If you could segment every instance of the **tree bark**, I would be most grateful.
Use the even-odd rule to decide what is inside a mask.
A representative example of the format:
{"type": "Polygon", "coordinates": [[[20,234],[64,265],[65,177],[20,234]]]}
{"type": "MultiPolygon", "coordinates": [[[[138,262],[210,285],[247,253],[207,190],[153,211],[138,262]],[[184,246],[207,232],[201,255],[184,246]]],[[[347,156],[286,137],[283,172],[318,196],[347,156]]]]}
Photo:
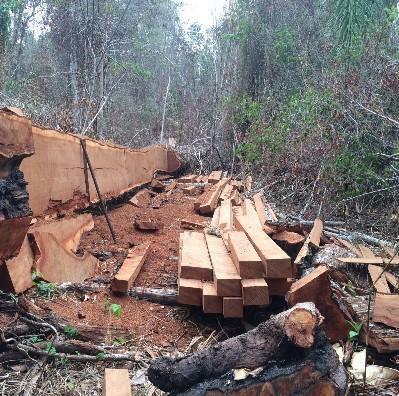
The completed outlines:
{"type": "Polygon", "coordinates": [[[149,368],[148,375],[150,381],[164,391],[184,390],[202,381],[220,376],[232,369],[239,368],[253,369],[264,365],[275,355],[284,341],[289,340],[293,346],[297,346],[301,348],[309,348],[313,345],[316,328],[321,324],[322,318],[313,303],[298,304],[289,310],[275,316],[249,332],[214,345],[197,353],[180,358],[163,357],[154,361],[149,368]]]}

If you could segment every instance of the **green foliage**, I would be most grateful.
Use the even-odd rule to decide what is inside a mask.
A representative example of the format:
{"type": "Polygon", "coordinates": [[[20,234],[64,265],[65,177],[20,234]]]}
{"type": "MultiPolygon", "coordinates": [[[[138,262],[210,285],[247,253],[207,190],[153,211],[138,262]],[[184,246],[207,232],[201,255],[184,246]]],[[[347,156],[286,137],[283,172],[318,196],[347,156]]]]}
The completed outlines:
{"type": "Polygon", "coordinates": [[[28,340],[29,342],[33,344],[38,343],[42,341],[43,341],[41,337],[36,335],[31,336],[28,340]]]}
{"type": "Polygon", "coordinates": [[[100,352],[96,355],[96,359],[102,361],[100,360],[105,360],[106,356],[106,353],[102,352],[100,352]]]}
{"type": "Polygon", "coordinates": [[[109,298],[106,298],[104,302],[104,309],[109,312],[109,314],[114,316],[118,318],[122,315],[122,307],[118,304],[111,304],[109,298]]]}
{"type": "Polygon", "coordinates": [[[64,327],[64,332],[67,336],[71,338],[75,338],[79,336],[79,330],[74,327],[68,325],[64,327]]]}
{"type": "Polygon", "coordinates": [[[274,56],[277,63],[282,66],[293,62],[298,60],[298,58],[295,54],[295,40],[294,33],[287,28],[283,28],[285,29],[278,30],[273,33],[273,44],[274,56]]]}
{"type": "Polygon", "coordinates": [[[353,341],[357,341],[360,335],[360,333],[362,329],[363,324],[361,323],[349,321],[345,321],[350,325],[349,336],[349,340],[353,342],[353,341]]]}
{"type": "Polygon", "coordinates": [[[370,184],[378,183],[385,168],[385,163],[383,159],[376,154],[378,148],[374,145],[370,144],[366,136],[360,135],[350,135],[345,137],[347,142],[332,162],[327,166],[328,173],[332,175],[336,183],[340,185],[342,189],[342,194],[344,198],[350,198],[361,194],[367,191],[370,184]]]}
{"type": "Polygon", "coordinates": [[[52,298],[56,290],[56,286],[54,283],[50,283],[42,280],[36,283],[37,291],[39,295],[48,298],[52,298]]]}
{"type": "Polygon", "coordinates": [[[45,351],[53,355],[56,354],[57,351],[52,342],[47,342],[46,345],[45,351]]]}
{"type": "Polygon", "coordinates": [[[126,338],[122,337],[116,337],[113,341],[113,345],[116,346],[121,346],[125,345],[129,342],[126,338]]]}

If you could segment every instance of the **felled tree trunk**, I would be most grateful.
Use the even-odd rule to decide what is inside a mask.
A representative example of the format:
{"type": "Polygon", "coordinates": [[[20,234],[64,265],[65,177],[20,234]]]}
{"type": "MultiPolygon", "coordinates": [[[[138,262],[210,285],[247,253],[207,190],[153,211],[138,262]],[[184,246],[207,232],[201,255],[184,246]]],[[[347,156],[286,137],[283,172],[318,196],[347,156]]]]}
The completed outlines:
{"type": "Polygon", "coordinates": [[[291,352],[285,362],[279,364],[275,363],[266,367],[259,373],[240,380],[235,380],[233,372],[229,372],[220,378],[206,381],[195,386],[186,391],[176,394],[180,396],[217,396],[221,395],[238,396],[310,396],[337,396],[344,395],[347,384],[347,375],[335,352],[328,342],[322,331],[318,329],[314,344],[310,351],[306,350],[291,352]]]}
{"type": "Polygon", "coordinates": [[[249,332],[214,345],[197,353],[181,358],[175,358],[163,357],[154,361],[149,367],[148,375],[151,382],[165,392],[180,391],[211,378],[217,378],[234,368],[243,368],[254,369],[264,365],[275,355],[283,342],[288,340],[293,347],[298,347],[307,349],[313,347],[315,331],[321,323],[322,318],[313,303],[304,303],[296,305],[288,311],[278,314],[249,332]]]}

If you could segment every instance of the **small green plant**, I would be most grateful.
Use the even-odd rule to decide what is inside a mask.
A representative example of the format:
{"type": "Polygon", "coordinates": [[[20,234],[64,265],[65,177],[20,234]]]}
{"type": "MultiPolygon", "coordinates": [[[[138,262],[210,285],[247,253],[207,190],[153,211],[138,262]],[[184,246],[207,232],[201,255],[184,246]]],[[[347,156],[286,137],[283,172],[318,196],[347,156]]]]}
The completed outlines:
{"type": "Polygon", "coordinates": [[[106,356],[107,355],[103,352],[101,352],[97,354],[96,357],[97,360],[105,360],[106,356]]]}
{"type": "Polygon", "coordinates": [[[69,361],[66,357],[62,356],[60,360],[60,362],[62,366],[66,366],[69,362],[69,361]]]}
{"type": "Polygon", "coordinates": [[[56,289],[56,285],[54,283],[50,283],[45,281],[41,279],[42,277],[40,273],[41,272],[33,271],[32,274],[32,281],[35,286],[36,284],[38,294],[41,296],[48,298],[52,298],[56,289]]]}
{"type": "Polygon", "coordinates": [[[122,337],[118,337],[113,340],[113,346],[122,346],[127,344],[128,342],[128,340],[126,338],[122,337]]]}
{"type": "Polygon", "coordinates": [[[363,324],[361,323],[349,321],[345,321],[350,325],[349,336],[349,340],[352,342],[357,341],[360,335],[360,334],[363,324]]]}
{"type": "Polygon", "coordinates": [[[31,336],[28,340],[28,342],[29,342],[33,344],[39,343],[39,342],[43,341],[41,337],[36,335],[31,336]]]}
{"type": "Polygon", "coordinates": [[[345,285],[344,289],[347,289],[349,292],[350,293],[354,296],[358,295],[357,294],[356,290],[352,282],[350,281],[345,285]]]}
{"type": "Polygon", "coordinates": [[[64,327],[64,332],[67,336],[71,338],[75,338],[79,336],[79,330],[69,325],[68,325],[64,327]]]}
{"type": "Polygon", "coordinates": [[[55,348],[53,343],[51,342],[47,342],[45,351],[53,355],[57,353],[56,348],[55,348]]]}
{"type": "Polygon", "coordinates": [[[118,304],[111,304],[110,299],[106,298],[103,305],[106,312],[107,310],[108,314],[108,322],[107,331],[105,339],[105,343],[107,344],[112,339],[111,336],[110,331],[111,317],[113,316],[119,319],[122,314],[122,307],[118,304]]]}

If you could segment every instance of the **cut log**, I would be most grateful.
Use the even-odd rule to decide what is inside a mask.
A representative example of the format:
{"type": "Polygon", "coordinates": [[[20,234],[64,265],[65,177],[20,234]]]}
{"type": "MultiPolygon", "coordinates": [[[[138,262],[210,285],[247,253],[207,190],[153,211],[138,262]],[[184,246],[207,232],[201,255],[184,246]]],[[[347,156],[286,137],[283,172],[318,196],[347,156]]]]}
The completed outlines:
{"type": "Polygon", "coordinates": [[[222,178],[223,171],[212,171],[208,178],[208,183],[215,184],[219,182],[222,178]]]}
{"type": "Polygon", "coordinates": [[[203,308],[203,312],[209,314],[223,314],[223,298],[217,295],[215,284],[212,282],[203,282],[203,303],[202,301],[203,308]]]}
{"type": "Polygon", "coordinates": [[[333,297],[329,277],[330,269],[326,266],[320,266],[309,274],[294,283],[291,287],[288,293],[287,298],[288,303],[292,306],[298,303],[311,301],[315,304],[317,308],[326,320],[323,324],[328,338],[333,342],[341,340],[346,340],[348,335],[349,326],[344,315],[340,309],[338,304],[333,297]]]}
{"type": "Polygon", "coordinates": [[[269,305],[269,296],[268,285],[264,279],[242,279],[242,288],[243,300],[244,306],[264,306],[269,305]]]}
{"type": "Polygon", "coordinates": [[[190,220],[182,219],[181,222],[181,228],[190,230],[194,230],[196,229],[200,230],[204,229],[207,225],[206,223],[195,222],[190,220]]]}
{"type": "Polygon", "coordinates": [[[254,279],[263,278],[265,275],[265,270],[262,261],[244,232],[238,231],[233,231],[228,233],[228,238],[229,250],[230,250],[232,259],[238,272],[242,279],[254,279]]]}
{"type": "Polygon", "coordinates": [[[314,223],[314,225],[310,233],[308,238],[308,242],[309,246],[315,249],[319,248],[320,244],[321,237],[323,232],[323,223],[320,219],[316,219],[314,223]]]}
{"type": "Polygon", "coordinates": [[[228,231],[233,229],[233,218],[232,205],[230,200],[227,200],[223,201],[220,207],[220,211],[219,224],[218,226],[221,231],[228,231]]]}
{"type": "Polygon", "coordinates": [[[105,396],[130,396],[132,395],[130,382],[129,377],[129,373],[127,369],[109,369],[105,369],[103,390],[102,395],[105,396]]]}
{"type": "Polygon", "coordinates": [[[226,318],[243,318],[244,314],[243,302],[243,298],[239,297],[223,297],[223,316],[226,318]]]}
{"type": "Polygon", "coordinates": [[[209,254],[213,267],[214,281],[218,296],[229,297],[237,297],[241,296],[241,279],[233,262],[230,257],[222,239],[211,235],[206,235],[206,240],[209,252],[209,254]]]}
{"type": "Polygon", "coordinates": [[[231,196],[233,191],[233,187],[229,184],[227,184],[222,191],[218,201],[220,205],[223,201],[229,200],[231,196]]]}
{"type": "Polygon", "coordinates": [[[167,305],[173,305],[177,304],[178,294],[175,289],[157,289],[137,287],[132,287],[129,291],[129,296],[140,299],[146,300],[160,304],[167,305]]]}
{"type": "Polygon", "coordinates": [[[117,273],[114,278],[111,285],[113,291],[121,293],[127,293],[133,284],[139,274],[144,263],[150,251],[151,244],[151,243],[146,243],[129,250],[128,254],[126,259],[117,273]]]}
{"type": "Polygon", "coordinates": [[[158,231],[163,228],[163,224],[160,222],[156,220],[152,219],[144,220],[140,219],[136,219],[135,221],[135,225],[138,230],[143,231],[154,232],[158,231]]]}
{"type": "Polygon", "coordinates": [[[97,259],[87,252],[81,257],[79,257],[64,248],[55,238],[52,234],[41,232],[33,232],[30,236],[32,239],[34,253],[37,260],[35,264],[35,269],[45,281],[57,283],[72,282],[82,282],[94,275],[98,263],[97,259]]]}
{"type": "Polygon", "coordinates": [[[17,255],[21,247],[26,235],[30,225],[32,217],[21,217],[23,218],[8,219],[0,220],[0,261],[8,259],[17,255]]]}
{"type": "Polygon", "coordinates": [[[182,244],[181,259],[179,263],[180,278],[201,280],[204,281],[213,281],[213,270],[204,233],[189,231],[184,231],[182,238],[182,244]]]}
{"type": "Polygon", "coordinates": [[[221,396],[225,395],[238,396],[340,396],[346,395],[347,379],[346,372],[335,351],[328,343],[324,335],[318,332],[313,347],[307,354],[295,353],[290,353],[286,358],[285,362],[279,362],[275,365],[269,365],[261,371],[251,372],[244,378],[235,378],[238,371],[231,371],[219,378],[202,382],[186,391],[177,394],[176,396],[221,396]]]}
{"type": "Polygon", "coordinates": [[[178,296],[177,300],[180,304],[196,306],[202,306],[202,283],[200,280],[180,278],[178,280],[178,296]]]}
{"type": "Polygon", "coordinates": [[[33,226],[31,228],[29,232],[31,234],[34,232],[43,232],[52,234],[55,238],[66,250],[76,252],[80,243],[81,236],[86,232],[92,230],[94,227],[94,221],[91,214],[84,214],[76,217],[66,218],[49,223],[39,224],[37,223],[33,226]]]}
{"type": "Polygon", "coordinates": [[[147,208],[151,201],[151,197],[150,193],[147,189],[143,189],[133,196],[129,201],[130,204],[136,207],[141,208],[147,208]]]}
{"type": "Polygon", "coordinates": [[[294,345],[304,348],[311,348],[314,343],[315,332],[322,319],[315,306],[311,303],[299,304],[291,309],[273,317],[256,328],[246,333],[211,346],[194,354],[179,358],[163,357],[152,362],[148,370],[148,377],[151,382],[165,392],[174,392],[186,389],[191,386],[210,378],[215,378],[234,368],[243,368],[254,369],[267,364],[276,353],[285,340],[291,341],[294,345]]]}
{"type": "Polygon", "coordinates": [[[32,277],[32,269],[34,262],[34,256],[27,237],[25,237],[19,252],[16,257],[7,260],[1,265],[0,263],[0,289],[4,292],[17,294],[22,293],[33,286],[32,277]]]}
{"type": "Polygon", "coordinates": [[[376,295],[373,313],[372,318],[373,322],[382,323],[388,326],[399,329],[399,295],[385,295],[377,293],[376,295]]]}
{"type": "Polygon", "coordinates": [[[218,203],[218,199],[224,187],[228,183],[229,179],[223,179],[214,185],[213,185],[211,189],[200,196],[194,205],[194,209],[204,215],[212,214],[216,208],[218,203]]]}
{"type": "Polygon", "coordinates": [[[291,259],[262,229],[252,206],[247,206],[246,210],[247,214],[245,215],[235,215],[234,218],[236,228],[245,232],[261,259],[264,265],[267,278],[291,278],[293,274],[291,259]]]}

